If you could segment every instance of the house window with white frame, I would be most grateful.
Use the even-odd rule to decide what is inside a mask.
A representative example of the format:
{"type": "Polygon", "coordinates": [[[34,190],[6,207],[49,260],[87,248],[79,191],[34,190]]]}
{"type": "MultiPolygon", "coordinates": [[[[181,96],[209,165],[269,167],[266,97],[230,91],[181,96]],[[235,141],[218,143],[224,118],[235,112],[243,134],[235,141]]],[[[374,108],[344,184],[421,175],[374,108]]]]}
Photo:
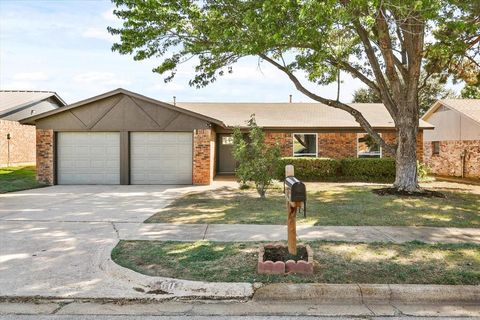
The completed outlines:
{"type": "Polygon", "coordinates": [[[374,140],[372,136],[366,133],[358,133],[357,136],[357,158],[382,158],[382,149],[380,145],[374,140]]]}
{"type": "Polygon", "coordinates": [[[317,157],[317,133],[294,133],[293,136],[293,157],[317,157]]]}

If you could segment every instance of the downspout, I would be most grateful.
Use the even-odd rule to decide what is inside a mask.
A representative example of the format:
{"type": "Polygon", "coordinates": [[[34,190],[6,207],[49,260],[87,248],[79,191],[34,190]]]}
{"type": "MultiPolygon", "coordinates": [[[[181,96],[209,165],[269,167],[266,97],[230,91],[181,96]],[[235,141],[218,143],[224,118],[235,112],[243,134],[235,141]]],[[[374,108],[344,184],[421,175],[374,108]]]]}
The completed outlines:
{"type": "Polygon", "coordinates": [[[460,156],[461,160],[461,177],[464,178],[465,164],[467,150],[465,149],[461,152],[460,156]]]}

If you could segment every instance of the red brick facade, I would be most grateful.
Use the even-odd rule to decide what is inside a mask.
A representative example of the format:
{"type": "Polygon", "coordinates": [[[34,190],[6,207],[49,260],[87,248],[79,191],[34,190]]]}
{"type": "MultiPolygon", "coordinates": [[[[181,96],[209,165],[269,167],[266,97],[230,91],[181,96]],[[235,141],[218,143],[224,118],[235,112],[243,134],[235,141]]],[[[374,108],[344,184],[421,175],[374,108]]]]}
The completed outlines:
{"type": "Polygon", "coordinates": [[[425,153],[424,160],[433,173],[434,174],[442,176],[451,176],[462,177],[462,161],[464,161],[463,166],[463,176],[469,178],[480,178],[480,140],[469,140],[465,141],[453,140],[451,141],[439,141],[439,154],[433,155],[433,142],[429,141],[424,142],[424,149],[425,153]],[[462,154],[464,154],[464,158],[462,158],[462,154]]]}
{"type": "Polygon", "coordinates": [[[346,133],[320,133],[317,135],[318,139],[318,156],[324,158],[334,158],[357,157],[357,133],[344,132],[346,133]]]}
{"type": "Polygon", "coordinates": [[[55,172],[54,163],[54,134],[53,130],[43,129],[36,129],[36,143],[37,147],[36,151],[37,165],[37,181],[50,185],[54,185],[54,170],[55,172]]]}
{"type": "Polygon", "coordinates": [[[214,142],[215,136],[211,129],[199,129],[194,131],[193,146],[193,175],[192,179],[194,185],[203,184],[210,184],[211,179],[214,178],[211,175],[213,163],[210,160],[214,161],[214,155],[212,151],[212,147],[214,147],[214,142]]]}
{"type": "Polygon", "coordinates": [[[283,157],[292,156],[293,154],[293,138],[291,133],[282,133],[270,132],[266,132],[265,135],[265,142],[272,145],[278,141],[281,150],[281,154],[283,157]]]}
{"type": "Polygon", "coordinates": [[[0,167],[20,165],[23,164],[31,164],[35,163],[35,127],[30,125],[23,125],[16,121],[0,120],[0,167]],[[7,139],[7,134],[10,134],[10,140],[7,139]]]}
{"type": "MultiPolygon", "coordinates": [[[[326,133],[321,132],[317,133],[318,145],[318,157],[329,158],[334,158],[357,157],[357,133],[353,132],[344,132],[326,133]]],[[[293,138],[291,133],[266,132],[265,142],[272,145],[275,141],[279,141],[281,149],[281,155],[284,157],[289,157],[293,156],[293,138]]],[[[423,161],[423,132],[419,132],[417,139],[417,158],[421,161],[423,161]]],[[[395,132],[390,131],[386,132],[380,132],[387,143],[394,144],[396,139],[396,135],[395,132]]],[[[393,154],[383,150],[383,157],[393,157],[393,154]]]]}

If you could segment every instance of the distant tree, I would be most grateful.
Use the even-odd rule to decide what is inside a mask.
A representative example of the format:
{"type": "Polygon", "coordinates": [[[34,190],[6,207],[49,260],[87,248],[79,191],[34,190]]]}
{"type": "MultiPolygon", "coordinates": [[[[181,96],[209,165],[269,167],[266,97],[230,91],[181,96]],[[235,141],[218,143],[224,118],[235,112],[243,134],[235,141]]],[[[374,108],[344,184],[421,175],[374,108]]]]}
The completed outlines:
{"type": "Polygon", "coordinates": [[[461,91],[461,97],[465,99],[480,99],[480,86],[466,85],[465,86],[461,91]]]}
{"type": "Polygon", "coordinates": [[[274,146],[265,144],[265,137],[261,128],[257,125],[253,114],[248,122],[248,138],[246,138],[240,128],[236,127],[233,132],[233,154],[235,159],[239,164],[236,170],[236,174],[241,183],[245,184],[246,182],[251,181],[255,184],[256,190],[262,199],[266,197],[266,190],[272,183],[276,172],[280,163],[280,148],[277,142],[274,146]]]}
{"type": "MultiPolygon", "coordinates": [[[[438,99],[455,98],[455,92],[452,90],[447,88],[441,77],[430,76],[426,79],[426,72],[422,71],[420,77],[420,81],[424,83],[424,84],[418,93],[418,101],[420,116],[422,116],[438,99]]],[[[377,96],[373,90],[369,88],[362,88],[355,91],[353,95],[353,102],[360,103],[382,103],[381,98],[377,96]]]]}
{"type": "Polygon", "coordinates": [[[354,91],[353,96],[353,101],[351,102],[358,103],[381,103],[382,101],[381,99],[372,89],[368,88],[361,88],[354,91]]]}

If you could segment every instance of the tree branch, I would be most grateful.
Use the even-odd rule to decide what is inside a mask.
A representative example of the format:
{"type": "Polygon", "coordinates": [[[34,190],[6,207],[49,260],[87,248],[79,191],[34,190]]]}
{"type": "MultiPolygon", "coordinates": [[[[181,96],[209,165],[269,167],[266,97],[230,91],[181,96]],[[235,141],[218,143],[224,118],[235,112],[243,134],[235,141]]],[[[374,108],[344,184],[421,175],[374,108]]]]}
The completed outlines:
{"type": "Polygon", "coordinates": [[[298,79],[286,66],[282,65],[276,61],[265,54],[259,54],[260,57],[274,66],[288,75],[288,76],[298,90],[310,98],[316,101],[320,102],[329,106],[335,108],[343,110],[347,112],[354,117],[356,121],[366,132],[372,136],[372,138],[384,148],[390,152],[395,153],[395,146],[386,143],[365,118],[359,111],[346,104],[337,101],[324,98],[313,93],[304,87],[298,79]]]}
{"type": "Polygon", "coordinates": [[[354,20],[353,24],[363,44],[365,52],[369,61],[371,67],[375,76],[379,88],[381,92],[380,96],[385,106],[392,116],[393,119],[396,119],[398,113],[398,109],[395,102],[394,102],[388,89],[388,86],[385,79],[371,43],[367,31],[363,28],[358,20],[354,20]]]}

